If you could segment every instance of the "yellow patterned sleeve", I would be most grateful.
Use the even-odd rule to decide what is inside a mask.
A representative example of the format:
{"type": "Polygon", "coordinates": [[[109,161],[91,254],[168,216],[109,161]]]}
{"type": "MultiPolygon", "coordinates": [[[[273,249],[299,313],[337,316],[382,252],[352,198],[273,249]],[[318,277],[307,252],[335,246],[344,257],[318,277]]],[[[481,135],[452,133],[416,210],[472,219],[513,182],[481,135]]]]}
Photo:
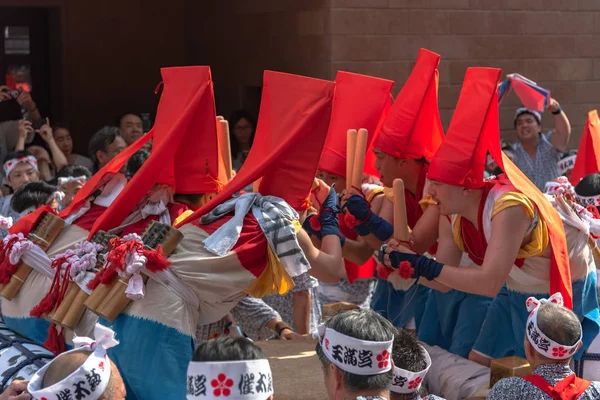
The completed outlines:
{"type": "Polygon", "coordinates": [[[380,187],[376,187],[378,188],[373,188],[368,191],[365,195],[366,200],[370,203],[374,198],[383,193],[385,193],[385,189],[380,187]]]}
{"type": "Polygon", "coordinates": [[[503,194],[499,197],[494,206],[491,217],[492,219],[500,212],[510,207],[519,206],[523,207],[531,218],[535,218],[537,213],[537,222],[531,232],[531,240],[527,243],[523,244],[517,255],[517,258],[525,258],[538,256],[542,255],[548,245],[549,241],[548,230],[545,222],[536,211],[534,203],[528,197],[521,193],[512,191],[503,194]]]}

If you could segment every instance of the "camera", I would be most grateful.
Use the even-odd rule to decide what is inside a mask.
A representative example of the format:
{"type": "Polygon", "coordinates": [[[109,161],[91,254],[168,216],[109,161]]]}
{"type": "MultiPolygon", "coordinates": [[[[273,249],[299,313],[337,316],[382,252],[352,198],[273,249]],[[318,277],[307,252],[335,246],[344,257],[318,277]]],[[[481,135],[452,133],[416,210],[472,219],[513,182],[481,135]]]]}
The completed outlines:
{"type": "Polygon", "coordinates": [[[4,89],[3,92],[8,93],[12,100],[13,99],[17,99],[20,93],[18,90],[14,89],[15,90],[4,89]]]}

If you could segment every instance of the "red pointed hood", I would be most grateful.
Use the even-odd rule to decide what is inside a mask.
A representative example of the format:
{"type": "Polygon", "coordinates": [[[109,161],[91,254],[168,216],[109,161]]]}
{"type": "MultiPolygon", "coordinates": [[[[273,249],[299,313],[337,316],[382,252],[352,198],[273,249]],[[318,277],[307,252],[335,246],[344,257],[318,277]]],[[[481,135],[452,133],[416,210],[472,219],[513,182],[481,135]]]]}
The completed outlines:
{"type": "Polygon", "coordinates": [[[328,130],[335,84],[333,82],[265,70],[260,112],[254,142],[247,158],[242,167],[231,182],[212,200],[177,226],[180,226],[198,218],[230,198],[233,194],[262,177],[259,188],[260,194],[278,196],[287,201],[295,209],[305,209],[312,185],[318,163],[328,130]]]}
{"type": "Polygon", "coordinates": [[[440,55],[424,49],[420,49],[415,65],[412,71],[393,104],[379,134],[374,141],[373,147],[397,158],[414,159],[424,158],[430,160],[442,142],[444,137],[438,106],[438,67],[440,60],[440,55]]]}
{"type": "Polygon", "coordinates": [[[153,128],[154,137],[153,148],[150,156],[111,205],[97,220],[90,231],[90,237],[99,230],[107,230],[120,224],[156,183],[174,186],[175,191],[181,193],[201,193],[218,191],[218,154],[214,99],[210,68],[204,67],[187,67],[165,68],[161,70],[164,86],[157,112],[156,122],[153,128]]]}
{"type": "Polygon", "coordinates": [[[433,158],[428,173],[429,179],[456,186],[463,186],[469,188],[479,188],[483,186],[484,171],[489,142],[500,142],[498,123],[498,105],[497,85],[502,70],[494,68],[468,68],[465,77],[458,102],[455,110],[445,139],[433,158]]]}
{"type": "MultiPolygon", "coordinates": [[[[346,178],[346,141],[348,129],[355,129],[366,128],[369,133],[367,147],[371,144],[381,119],[391,100],[391,92],[394,82],[392,81],[368,76],[338,71],[335,81],[336,85],[331,120],[327,137],[319,165],[320,170],[346,178]]],[[[374,166],[365,161],[365,170],[371,173],[374,166]]]]}
{"type": "Polygon", "coordinates": [[[574,186],[578,184],[581,179],[586,176],[600,171],[600,120],[597,110],[593,110],[588,113],[588,117],[580,143],[574,167],[570,177],[570,181],[574,186]]]}

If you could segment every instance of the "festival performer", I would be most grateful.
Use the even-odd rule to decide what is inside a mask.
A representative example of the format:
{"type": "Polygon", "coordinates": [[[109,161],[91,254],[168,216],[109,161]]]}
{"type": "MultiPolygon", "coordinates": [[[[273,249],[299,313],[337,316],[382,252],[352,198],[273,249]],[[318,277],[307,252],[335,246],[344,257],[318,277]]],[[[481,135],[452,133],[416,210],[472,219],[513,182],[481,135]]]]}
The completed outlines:
{"type": "Polygon", "coordinates": [[[418,342],[414,335],[403,329],[398,329],[394,337],[392,352],[392,359],[394,363],[394,375],[390,389],[390,400],[444,400],[439,397],[434,395],[426,395],[426,391],[422,384],[431,366],[432,362],[427,350],[418,342]]]}
{"type": "Polygon", "coordinates": [[[78,337],[74,339],[75,348],[62,354],[47,364],[34,375],[27,386],[27,391],[34,400],[54,399],[116,400],[125,399],[126,395],[125,387],[119,371],[107,355],[107,350],[113,348],[119,344],[113,331],[97,323],[94,328],[94,339],[86,337],[78,337]]]}
{"type": "Polygon", "coordinates": [[[274,389],[273,378],[269,363],[262,350],[250,340],[243,338],[217,338],[201,343],[196,350],[194,356],[187,369],[187,400],[232,398],[242,400],[273,400],[274,389]]]}
{"type": "Polygon", "coordinates": [[[316,346],[317,355],[322,365],[326,389],[330,400],[339,399],[355,399],[388,400],[393,376],[393,364],[391,356],[395,330],[391,323],[370,309],[356,309],[337,314],[328,320],[319,328],[319,341],[316,346]]]}
{"type": "MultiPolygon", "coordinates": [[[[134,301],[110,324],[118,334],[123,346],[109,354],[124,373],[129,398],[147,400],[169,398],[184,398],[186,369],[192,357],[197,327],[211,324],[225,317],[241,298],[249,294],[258,298],[270,293],[286,293],[291,287],[291,278],[307,271],[321,279],[335,282],[343,276],[340,236],[335,215],[335,192],[331,191],[324,203],[321,221],[322,228],[327,230],[321,251],[314,248],[306,234],[295,230],[300,226],[295,208],[301,210],[306,206],[329,123],[334,84],[330,82],[266,71],[261,112],[253,146],[244,165],[232,181],[219,192],[216,197],[176,226],[183,235],[183,239],[169,258],[169,269],[162,274],[170,276],[168,285],[149,280],[144,298],[134,301]],[[258,193],[245,194],[231,199],[232,195],[262,176],[258,193]],[[147,352],[151,346],[161,351],[147,352]]],[[[149,159],[138,173],[148,166],[149,159]]]]}
{"type": "MultiPolygon", "coordinates": [[[[524,356],[523,341],[525,324],[528,313],[519,306],[532,294],[558,292],[564,296],[566,307],[572,307],[582,321],[583,333],[583,346],[575,356],[577,360],[599,332],[598,305],[595,268],[591,250],[587,245],[589,230],[581,229],[582,224],[561,217],[549,201],[524,176],[500,150],[497,87],[500,70],[489,68],[468,68],[457,107],[444,142],[433,159],[428,174],[430,182],[429,192],[437,202],[441,212],[439,250],[449,255],[445,264],[403,250],[391,253],[391,265],[399,267],[403,260],[402,270],[413,277],[431,281],[465,292],[494,297],[480,333],[469,358],[485,365],[492,359],[512,355],[524,356]],[[483,181],[485,158],[488,151],[507,175],[483,181]],[[456,268],[464,250],[480,268],[456,268]],[[451,225],[446,217],[451,217],[451,225]]],[[[561,215],[569,208],[560,208],[561,215]]]]}
{"type": "MultiPolygon", "coordinates": [[[[374,176],[377,172],[374,167],[375,156],[370,146],[381,122],[389,110],[393,81],[373,77],[338,71],[336,78],[336,91],[329,130],[319,165],[318,177],[331,187],[334,183],[339,191],[346,187],[347,171],[347,130],[352,129],[366,129],[368,134],[366,159],[364,165],[365,176],[374,176]]],[[[318,290],[322,303],[347,302],[368,307],[370,296],[374,286],[373,276],[375,268],[375,261],[370,257],[362,266],[345,259],[347,278],[333,285],[320,283],[318,290]]],[[[344,214],[339,214],[340,230],[345,237],[355,241],[358,237],[352,226],[345,223],[344,214]]],[[[305,230],[310,233],[313,229],[314,222],[313,218],[307,218],[304,224],[305,230]]],[[[319,233],[310,236],[318,240],[319,233]]]]}
{"type": "Polygon", "coordinates": [[[573,356],[582,345],[583,329],[577,316],[570,310],[564,307],[563,300],[560,293],[556,293],[548,299],[538,299],[531,297],[527,300],[526,307],[530,313],[526,325],[525,354],[533,370],[533,374],[523,377],[505,378],[496,383],[487,397],[488,400],[520,399],[543,400],[559,399],[564,400],[583,400],[600,398],[600,382],[592,382],[578,378],[569,366],[573,356]]]}
{"type": "MultiPolygon", "coordinates": [[[[393,197],[391,191],[394,179],[401,178],[404,182],[408,225],[412,230],[423,217],[425,223],[434,228],[420,238],[410,237],[416,247],[424,253],[436,242],[438,213],[436,206],[428,207],[425,216],[420,204],[424,198],[429,161],[443,140],[443,132],[439,114],[437,98],[439,55],[421,48],[411,75],[402,88],[382,126],[380,133],[374,140],[373,147],[376,158],[375,166],[385,187],[383,196],[371,198],[372,192],[381,193],[381,189],[371,189],[363,196],[351,196],[344,206],[356,221],[355,230],[361,238],[360,242],[347,240],[343,250],[345,258],[358,264],[364,263],[393,234],[393,197]]],[[[387,279],[391,272],[378,268],[378,281],[371,307],[397,326],[418,329],[429,293],[429,287],[416,285],[409,291],[410,284],[397,290],[387,279]]]]}

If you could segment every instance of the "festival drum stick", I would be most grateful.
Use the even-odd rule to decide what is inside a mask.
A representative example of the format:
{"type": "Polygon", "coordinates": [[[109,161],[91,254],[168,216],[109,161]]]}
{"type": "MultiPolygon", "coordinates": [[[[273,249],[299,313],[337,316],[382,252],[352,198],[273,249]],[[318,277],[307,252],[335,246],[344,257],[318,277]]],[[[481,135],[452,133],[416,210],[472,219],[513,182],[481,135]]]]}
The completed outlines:
{"type": "Polygon", "coordinates": [[[217,125],[218,129],[218,133],[219,139],[218,141],[220,149],[221,155],[225,169],[225,173],[228,183],[232,178],[232,159],[230,143],[230,135],[228,121],[224,120],[220,120],[217,125]]]}
{"type": "Polygon", "coordinates": [[[262,178],[263,177],[259,178],[255,181],[253,183],[252,187],[252,191],[255,193],[259,193],[259,188],[262,178]]]}
{"type": "Polygon", "coordinates": [[[402,179],[395,179],[393,183],[394,223],[394,238],[400,241],[407,242],[409,239],[409,234],[407,220],[404,185],[402,179]]]}
{"type": "MultiPolygon", "coordinates": [[[[53,214],[48,212],[44,212],[28,235],[29,240],[38,245],[42,250],[46,251],[61,232],[65,225],[65,221],[53,214]]],[[[21,288],[32,270],[32,268],[21,261],[7,284],[3,285],[0,290],[0,296],[10,301],[14,298],[21,288]]]]}
{"type": "Polygon", "coordinates": [[[347,132],[347,138],[346,169],[346,190],[349,190],[352,186],[352,178],[354,167],[354,161],[357,139],[357,131],[354,129],[349,129],[347,132]]]}
{"type": "Polygon", "coordinates": [[[224,119],[224,117],[219,115],[220,116],[216,116],[216,118],[217,122],[225,120],[224,119]]]}
{"type": "Polygon", "coordinates": [[[52,321],[58,324],[60,324],[67,313],[72,303],[75,299],[79,291],[81,290],[78,285],[74,281],[70,281],[65,295],[60,304],[51,315],[52,321]]]}
{"type": "Polygon", "coordinates": [[[364,163],[366,154],[368,137],[368,131],[365,129],[359,129],[357,136],[356,146],[354,158],[353,163],[354,166],[352,174],[352,187],[360,189],[362,185],[363,177],[364,163]]]}

